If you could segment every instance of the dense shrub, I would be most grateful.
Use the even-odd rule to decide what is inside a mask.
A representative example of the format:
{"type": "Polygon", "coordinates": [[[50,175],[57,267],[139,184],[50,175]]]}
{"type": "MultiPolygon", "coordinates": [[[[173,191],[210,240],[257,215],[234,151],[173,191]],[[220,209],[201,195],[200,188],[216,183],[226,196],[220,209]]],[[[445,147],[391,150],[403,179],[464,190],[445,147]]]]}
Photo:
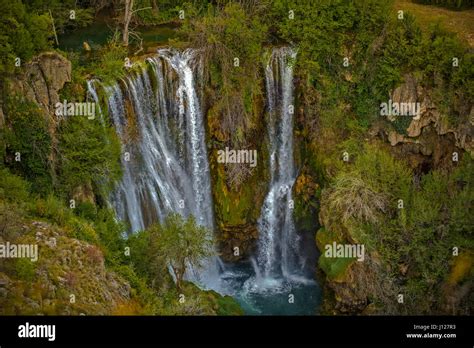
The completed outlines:
{"type": "Polygon", "coordinates": [[[46,116],[36,104],[25,101],[19,98],[8,98],[5,108],[6,120],[6,126],[2,130],[6,145],[6,154],[5,163],[15,172],[32,182],[32,191],[44,194],[52,190],[52,173],[50,159],[52,141],[49,132],[49,123],[46,116]]]}
{"type": "Polygon", "coordinates": [[[61,190],[68,195],[72,194],[74,189],[79,186],[93,184],[100,188],[95,191],[104,195],[107,191],[107,184],[112,183],[120,177],[121,171],[119,159],[121,150],[119,141],[113,129],[103,125],[100,120],[100,117],[96,111],[96,118],[92,120],[84,117],[74,117],[62,121],[58,128],[59,144],[59,150],[60,156],[58,170],[60,180],[61,190]]]}

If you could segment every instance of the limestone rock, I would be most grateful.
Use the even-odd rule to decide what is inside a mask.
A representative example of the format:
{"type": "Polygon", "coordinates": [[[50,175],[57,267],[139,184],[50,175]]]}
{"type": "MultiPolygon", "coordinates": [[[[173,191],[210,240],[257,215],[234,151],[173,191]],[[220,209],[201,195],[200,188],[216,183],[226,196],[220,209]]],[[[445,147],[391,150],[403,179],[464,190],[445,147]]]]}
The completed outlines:
{"type": "Polygon", "coordinates": [[[220,246],[221,256],[225,261],[232,262],[243,259],[251,254],[255,246],[258,239],[258,230],[256,224],[248,223],[236,226],[223,226],[220,230],[220,246]]]}
{"type": "Polygon", "coordinates": [[[359,314],[367,307],[368,303],[367,295],[359,285],[356,279],[359,274],[365,271],[359,262],[355,262],[350,265],[343,278],[330,280],[326,284],[334,291],[336,300],[335,309],[339,314],[359,314]]]}
{"type": "MultiPolygon", "coordinates": [[[[416,103],[418,98],[417,88],[417,84],[415,78],[408,74],[405,78],[405,82],[394,90],[391,95],[391,99],[393,103],[416,103]]],[[[389,121],[394,121],[396,116],[389,116],[389,121]]]]}
{"type": "MultiPolygon", "coordinates": [[[[445,142],[439,137],[447,136],[452,142],[450,150],[455,147],[465,150],[474,156],[474,105],[461,105],[456,106],[461,115],[462,120],[459,121],[457,125],[450,125],[446,117],[433,102],[429,91],[421,86],[413,75],[409,74],[404,77],[405,81],[391,93],[391,98],[394,103],[420,103],[420,113],[418,117],[413,117],[405,131],[406,134],[402,134],[392,129],[383,128],[378,123],[371,131],[372,135],[383,133],[392,146],[404,146],[407,144],[417,144],[415,147],[411,146],[411,149],[417,148],[416,153],[420,153],[426,156],[430,156],[436,152],[432,149],[437,147],[436,143],[445,142]]],[[[393,122],[395,119],[394,115],[387,118],[393,122]]]]}
{"type": "Polygon", "coordinates": [[[11,93],[24,96],[30,101],[37,103],[46,113],[51,115],[54,111],[54,105],[59,101],[59,92],[63,87],[65,83],[71,81],[71,62],[57,52],[44,52],[34,58],[24,66],[23,73],[14,80],[10,80],[11,93]]]}

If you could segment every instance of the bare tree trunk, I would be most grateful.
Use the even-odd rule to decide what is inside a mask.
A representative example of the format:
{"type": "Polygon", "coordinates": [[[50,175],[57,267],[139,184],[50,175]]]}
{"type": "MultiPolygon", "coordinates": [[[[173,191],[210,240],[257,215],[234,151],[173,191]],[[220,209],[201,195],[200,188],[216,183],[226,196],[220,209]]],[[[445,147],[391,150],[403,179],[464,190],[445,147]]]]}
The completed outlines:
{"type": "Polygon", "coordinates": [[[133,9],[133,1],[135,0],[125,0],[125,8],[124,19],[123,40],[123,44],[128,47],[129,41],[129,25],[132,17],[133,9]]]}
{"type": "Polygon", "coordinates": [[[54,37],[55,37],[56,45],[60,46],[59,45],[59,44],[57,35],[55,26],[54,21],[51,10],[49,10],[49,12],[50,16],[53,29],[54,37]]]}

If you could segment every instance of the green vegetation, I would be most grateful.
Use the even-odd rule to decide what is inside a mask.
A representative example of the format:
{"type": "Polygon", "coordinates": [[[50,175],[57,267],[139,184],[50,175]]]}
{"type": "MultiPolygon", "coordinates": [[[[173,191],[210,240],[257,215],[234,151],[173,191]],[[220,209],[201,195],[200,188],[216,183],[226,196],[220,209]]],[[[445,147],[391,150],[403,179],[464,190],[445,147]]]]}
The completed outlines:
{"type": "Polygon", "coordinates": [[[59,136],[59,151],[61,155],[58,172],[60,177],[60,183],[62,191],[69,195],[73,194],[75,189],[82,186],[89,186],[94,185],[94,192],[106,195],[114,182],[121,177],[121,171],[119,158],[121,153],[120,143],[113,129],[106,125],[101,125],[102,121],[99,114],[94,120],[90,120],[84,117],[76,117],[68,120],[61,123],[58,130],[59,136]]]}
{"type": "MultiPolygon", "coordinates": [[[[463,286],[472,271],[472,181],[472,157],[458,147],[467,139],[452,134],[469,126],[474,96],[474,57],[472,51],[472,1],[337,0],[209,1],[135,0],[134,9],[147,8],[134,14],[131,27],[171,22],[180,28],[173,46],[198,48],[205,68],[202,84],[210,151],[226,147],[259,150],[259,169],[246,171],[241,167],[221,168],[210,155],[217,219],[228,231],[255,223],[265,188],[267,154],[263,67],[273,46],[292,45],[298,52],[295,63],[295,153],[299,175],[295,184],[295,217],[301,230],[314,232],[319,211],[322,227],[317,234],[318,249],[331,242],[363,243],[369,256],[363,271],[367,277],[351,279],[366,291],[369,303],[390,313],[446,313],[444,298],[455,286],[463,286]],[[440,115],[436,125],[426,126],[434,135],[429,140],[424,132],[409,145],[413,148],[426,142],[448,141],[459,153],[462,162],[439,165],[437,155],[420,149],[409,152],[402,145],[391,147],[381,141],[392,131],[405,136],[411,119],[390,121],[380,117],[379,103],[388,101],[394,89],[411,78],[429,99],[429,109],[440,115]],[[404,293],[407,301],[403,308],[395,307],[393,294],[404,293]],[[453,247],[459,248],[460,258],[453,258],[453,247]],[[389,284],[385,289],[376,288],[377,283],[389,284]],[[184,9],[184,20],[178,17],[184,9]]],[[[197,267],[209,250],[208,232],[193,221],[172,215],[164,222],[124,239],[125,228],[105,203],[112,188],[121,177],[119,140],[109,122],[103,95],[99,96],[104,118],[96,111],[96,119],[74,118],[58,120],[34,103],[10,94],[8,84],[25,72],[24,65],[38,53],[55,48],[55,32],[63,35],[90,24],[100,12],[117,31],[104,45],[94,45],[79,52],[60,52],[72,62],[72,80],[60,92],[60,100],[86,101],[86,81],[92,77],[107,85],[133,72],[123,66],[138,40],[128,48],[122,46],[120,32],[123,19],[121,1],[92,1],[0,0],[2,15],[0,22],[0,120],[1,130],[0,231],[2,240],[31,240],[38,229],[32,223],[44,223],[46,231],[86,257],[82,261],[95,272],[106,270],[114,280],[129,283],[131,296],[128,300],[117,295],[118,306],[103,308],[104,313],[133,314],[239,314],[240,310],[233,300],[202,290],[183,280],[189,262],[197,267]],[[70,198],[76,200],[74,209],[69,207],[70,198]],[[181,292],[186,298],[185,304],[179,302],[181,292]],[[168,266],[178,282],[175,287],[168,266]],[[15,66],[15,58],[21,58],[21,66],[15,66]],[[77,19],[69,18],[73,8],[77,19]]],[[[19,298],[27,284],[43,287],[38,275],[49,267],[55,280],[62,269],[53,251],[36,266],[24,261],[0,263],[0,272],[17,281],[15,299],[19,298]]],[[[353,259],[331,259],[320,256],[319,265],[330,281],[349,281],[353,259]]],[[[66,289],[54,307],[46,306],[37,312],[55,314],[69,310],[66,289]]],[[[80,265],[60,276],[72,289],[80,277],[80,265]]],[[[78,312],[95,310],[84,305],[73,308],[78,312]]],[[[44,290],[30,290],[37,297],[44,290]]],[[[10,305],[5,312],[16,312],[10,305]]]]}
{"type": "Polygon", "coordinates": [[[49,37],[51,33],[49,17],[44,13],[40,15],[29,12],[27,7],[23,4],[21,0],[2,0],[0,3],[0,8],[2,8],[2,18],[0,21],[0,39],[2,43],[0,47],[0,75],[13,72],[15,67],[15,60],[18,56],[22,61],[27,61],[35,54],[50,47],[49,37]]]}
{"type": "Polygon", "coordinates": [[[332,230],[328,230],[323,227],[318,232],[316,236],[317,242],[318,247],[321,252],[318,263],[319,266],[330,280],[338,280],[339,277],[343,277],[348,268],[355,260],[355,258],[349,258],[326,257],[325,252],[325,246],[330,245],[334,242],[339,244],[347,241],[340,239],[344,237],[338,235],[332,230]]]}
{"type": "MultiPolygon", "coordinates": [[[[450,174],[434,171],[422,177],[420,184],[413,184],[411,171],[402,163],[380,148],[373,146],[366,146],[355,162],[337,175],[328,189],[327,203],[332,215],[332,223],[325,227],[337,230],[342,227],[335,221],[340,220],[347,236],[366,246],[368,252],[378,254],[399,292],[405,294],[409,301],[404,309],[408,313],[428,313],[433,310],[433,306],[440,306],[435,298],[441,296],[439,284],[446,280],[450,274],[449,260],[453,260],[453,247],[456,246],[462,253],[473,249],[472,240],[473,220],[467,217],[472,213],[472,201],[474,197],[472,187],[472,159],[467,154],[455,170],[450,174]],[[409,274],[401,274],[400,264],[409,264],[409,274]]],[[[372,301],[389,305],[392,300],[379,293],[371,293],[372,301]]],[[[319,261],[324,270],[329,267],[326,259],[319,261]]],[[[333,277],[335,264],[328,269],[328,275],[333,277]]]]}
{"type": "Polygon", "coordinates": [[[143,252],[150,257],[150,254],[156,256],[151,256],[151,260],[141,263],[144,265],[156,266],[159,269],[148,269],[146,273],[153,275],[166,273],[167,266],[170,266],[176,281],[177,290],[181,290],[183,279],[186,271],[190,271],[190,267],[197,269],[201,266],[203,261],[212,255],[212,246],[211,231],[201,226],[197,225],[193,216],[185,220],[178,214],[172,214],[167,217],[162,225],[154,225],[148,229],[143,237],[139,234],[135,235],[131,238],[131,244],[136,243],[140,246],[133,249],[139,252],[143,252]]]}
{"type": "MultiPolygon", "coordinates": [[[[253,106],[261,92],[260,86],[258,82],[264,43],[267,27],[260,19],[263,9],[257,5],[246,10],[241,4],[229,2],[225,5],[219,6],[209,6],[203,16],[188,16],[181,29],[182,33],[193,47],[203,50],[204,63],[209,81],[209,98],[212,102],[212,111],[208,114],[217,119],[208,121],[219,125],[218,131],[223,139],[237,145],[248,141],[256,127],[256,117],[253,106]]],[[[190,12],[196,14],[197,9],[191,8],[190,12]]]]}
{"type": "Polygon", "coordinates": [[[29,192],[29,183],[5,169],[1,169],[0,194],[0,242],[31,243],[40,235],[51,243],[53,235],[55,247],[39,242],[39,260],[35,262],[25,259],[0,259],[0,278],[9,280],[12,297],[0,298],[0,314],[66,314],[93,313],[128,315],[197,315],[239,315],[243,312],[231,297],[223,297],[214,292],[204,292],[192,284],[182,280],[182,273],[178,273],[179,281],[176,287],[167,271],[167,262],[175,263],[189,262],[197,267],[203,257],[209,254],[208,230],[196,225],[193,217],[183,221],[178,215],[171,215],[162,226],[156,225],[129,238],[124,238],[125,227],[116,220],[113,212],[103,208],[94,209],[90,206],[84,205],[76,210],[67,207],[52,195],[42,199],[29,192]],[[116,283],[126,282],[130,288],[130,297],[125,298],[107,285],[110,280],[116,283]],[[42,305],[35,309],[24,302],[24,295],[32,300],[27,303],[47,299],[51,306],[42,305]],[[50,293],[47,285],[57,281],[62,278],[61,292],[50,293]],[[78,300],[76,304],[69,303],[69,288],[74,290],[78,300]],[[113,305],[100,296],[105,293],[113,297],[113,305]],[[63,258],[71,252],[75,254],[65,263],[63,258]],[[99,274],[107,272],[107,279],[101,279],[99,274]],[[87,301],[91,298],[96,300],[95,305],[87,301]],[[24,293],[25,286],[31,288],[29,292],[24,293]],[[101,268],[102,260],[106,266],[101,268]],[[185,297],[180,302],[182,293],[185,297]]]}
{"type": "Polygon", "coordinates": [[[409,12],[415,16],[422,30],[429,29],[432,24],[439,24],[448,30],[456,34],[459,39],[467,43],[472,47],[474,43],[472,35],[474,27],[474,12],[471,8],[470,10],[456,11],[443,7],[422,5],[411,0],[395,0],[395,9],[409,12]]]}
{"type": "Polygon", "coordinates": [[[52,140],[48,128],[48,122],[43,112],[36,104],[24,101],[17,98],[8,98],[5,105],[6,121],[7,127],[3,128],[1,133],[6,145],[5,150],[5,162],[17,173],[22,175],[32,183],[32,187],[35,192],[46,193],[52,191],[52,182],[51,155],[52,140]]]}

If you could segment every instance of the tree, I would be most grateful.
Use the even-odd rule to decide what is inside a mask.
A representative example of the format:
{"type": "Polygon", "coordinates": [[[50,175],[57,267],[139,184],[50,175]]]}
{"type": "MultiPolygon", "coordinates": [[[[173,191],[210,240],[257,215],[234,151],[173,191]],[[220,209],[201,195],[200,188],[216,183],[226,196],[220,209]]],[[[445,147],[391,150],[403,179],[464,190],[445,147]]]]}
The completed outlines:
{"type": "Polygon", "coordinates": [[[133,3],[134,0],[125,0],[125,6],[124,21],[123,38],[123,42],[125,46],[128,46],[129,38],[129,32],[128,30],[132,15],[133,3]]]}
{"type": "Polygon", "coordinates": [[[165,264],[170,266],[176,280],[177,289],[180,290],[184,276],[188,267],[198,268],[202,266],[202,263],[205,259],[213,254],[211,234],[209,229],[203,226],[197,225],[195,218],[191,216],[185,220],[181,215],[174,213],[168,216],[162,225],[155,225],[150,228],[152,234],[157,232],[156,251],[165,264]]]}
{"type": "Polygon", "coordinates": [[[124,46],[128,46],[129,42],[129,26],[133,15],[137,12],[143,10],[150,9],[153,7],[146,7],[133,10],[134,2],[134,0],[125,0],[124,24],[123,35],[123,42],[124,46]]]}

